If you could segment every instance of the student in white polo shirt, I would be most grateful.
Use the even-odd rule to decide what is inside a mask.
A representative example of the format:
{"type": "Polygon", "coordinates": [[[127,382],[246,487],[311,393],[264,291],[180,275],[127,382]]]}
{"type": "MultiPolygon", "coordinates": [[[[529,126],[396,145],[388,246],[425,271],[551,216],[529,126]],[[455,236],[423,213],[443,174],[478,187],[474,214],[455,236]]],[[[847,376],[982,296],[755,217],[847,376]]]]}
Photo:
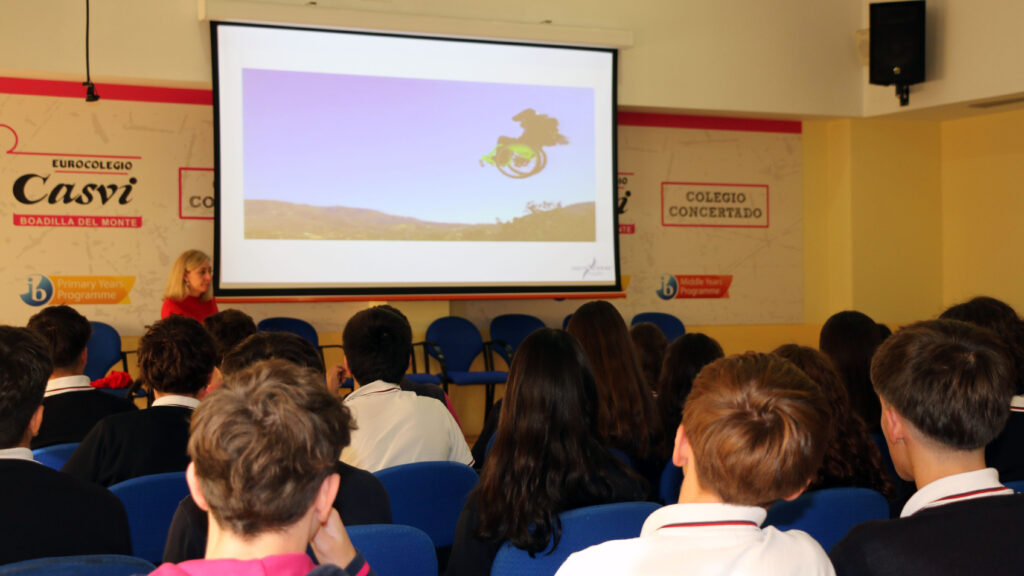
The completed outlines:
{"type": "Polygon", "coordinates": [[[788,361],[775,356],[751,353],[720,359],[706,366],[698,375],[687,398],[675,440],[673,462],[685,471],[678,504],[667,505],[648,516],[639,538],[607,542],[571,555],[559,570],[558,576],[681,574],[720,575],[833,575],[833,569],[823,548],[807,534],[797,530],[785,531],[761,526],[766,517],[766,507],[779,499],[792,499],[801,494],[819,469],[828,440],[830,415],[827,401],[819,386],[788,361]]]}
{"type": "Polygon", "coordinates": [[[985,446],[1000,433],[1009,416],[1010,399],[1014,394],[1014,368],[1002,342],[987,329],[952,320],[937,320],[914,324],[895,333],[880,347],[872,362],[871,378],[882,403],[882,426],[897,473],[905,480],[915,482],[918,489],[903,508],[900,519],[870,522],[857,526],[830,551],[838,575],[901,575],[1020,574],[1019,544],[1024,528],[1024,497],[1001,485],[997,471],[985,465],[985,446]]]}
{"type": "Polygon", "coordinates": [[[460,428],[444,405],[431,398],[402,390],[399,384],[409,365],[412,351],[411,329],[405,318],[386,307],[375,307],[359,312],[350,319],[343,332],[345,364],[355,383],[355,390],[344,399],[351,412],[357,428],[351,434],[351,442],[342,452],[341,461],[372,472],[401,464],[426,461],[452,461],[472,465],[473,459],[460,428]]]}

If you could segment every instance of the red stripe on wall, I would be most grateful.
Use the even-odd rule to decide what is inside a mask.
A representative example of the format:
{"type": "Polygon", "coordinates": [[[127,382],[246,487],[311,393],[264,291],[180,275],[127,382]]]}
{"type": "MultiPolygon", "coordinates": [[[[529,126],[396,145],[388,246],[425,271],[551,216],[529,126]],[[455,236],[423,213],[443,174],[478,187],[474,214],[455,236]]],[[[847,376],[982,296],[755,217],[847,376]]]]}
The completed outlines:
{"type": "MultiPolygon", "coordinates": [[[[119,84],[97,83],[96,89],[102,100],[205,105],[213,105],[212,90],[127,85],[119,84]]],[[[0,93],[85,99],[85,87],[79,82],[0,77],[0,93]]]]}
{"type": "Polygon", "coordinates": [[[631,126],[720,130],[797,134],[802,134],[802,123],[798,121],[719,117],[627,112],[618,112],[618,125],[631,126]]]}

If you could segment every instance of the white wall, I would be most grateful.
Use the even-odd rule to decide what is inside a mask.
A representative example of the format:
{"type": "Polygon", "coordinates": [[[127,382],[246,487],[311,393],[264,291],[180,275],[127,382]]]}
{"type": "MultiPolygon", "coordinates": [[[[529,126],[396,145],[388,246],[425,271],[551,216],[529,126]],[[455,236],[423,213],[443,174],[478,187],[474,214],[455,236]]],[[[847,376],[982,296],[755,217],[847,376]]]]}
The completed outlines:
{"type": "MultiPolygon", "coordinates": [[[[853,1],[787,0],[764,2],[760,0],[644,0],[632,3],[619,0],[521,0],[514,2],[491,0],[319,0],[317,7],[305,7],[306,0],[282,0],[274,4],[289,4],[304,14],[321,10],[373,11],[404,15],[450,18],[464,34],[474,33],[473,21],[501,21],[544,26],[541,22],[550,20],[553,26],[627,30],[633,32],[634,46],[621,52],[619,101],[622,106],[755,114],[826,115],[852,116],[861,112],[860,81],[853,37],[860,24],[860,6],[853,1]]],[[[197,0],[109,0],[92,2],[92,69],[94,77],[152,84],[185,83],[210,84],[209,28],[198,20],[197,0]]],[[[4,0],[0,25],[0,70],[9,75],[55,78],[84,76],[84,3],[79,0],[4,0]]]]}

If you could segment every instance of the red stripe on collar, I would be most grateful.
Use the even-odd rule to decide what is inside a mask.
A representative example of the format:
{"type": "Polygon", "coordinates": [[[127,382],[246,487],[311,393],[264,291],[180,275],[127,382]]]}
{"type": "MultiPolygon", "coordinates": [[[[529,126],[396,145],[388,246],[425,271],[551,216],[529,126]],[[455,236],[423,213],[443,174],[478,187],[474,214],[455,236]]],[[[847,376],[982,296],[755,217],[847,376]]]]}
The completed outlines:
{"type": "Polygon", "coordinates": [[[1001,487],[986,488],[948,496],[936,500],[933,502],[942,502],[960,499],[978,495],[994,493],[1000,492],[1013,493],[1013,490],[1004,486],[1000,486],[1001,487]]]}
{"type": "Polygon", "coordinates": [[[756,528],[760,528],[758,524],[752,521],[732,520],[728,521],[688,522],[667,524],[660,527],[657,529],[660,530],[666,528],[701,527],[722,526],[751,526],[756,528]]]}

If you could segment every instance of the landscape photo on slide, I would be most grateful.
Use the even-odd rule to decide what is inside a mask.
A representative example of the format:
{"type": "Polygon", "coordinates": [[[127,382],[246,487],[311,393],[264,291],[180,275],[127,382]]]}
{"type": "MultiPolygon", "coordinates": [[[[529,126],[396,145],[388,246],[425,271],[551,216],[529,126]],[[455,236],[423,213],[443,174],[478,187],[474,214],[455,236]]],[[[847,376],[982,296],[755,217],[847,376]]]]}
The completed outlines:
{"type": "Polygon", "coordinates": [[[595,238],[595,161],[594,90],[587,88],[244,69],[243,74],[243,122],[244,234],[246,239],[593,242],[595,238]]]}

